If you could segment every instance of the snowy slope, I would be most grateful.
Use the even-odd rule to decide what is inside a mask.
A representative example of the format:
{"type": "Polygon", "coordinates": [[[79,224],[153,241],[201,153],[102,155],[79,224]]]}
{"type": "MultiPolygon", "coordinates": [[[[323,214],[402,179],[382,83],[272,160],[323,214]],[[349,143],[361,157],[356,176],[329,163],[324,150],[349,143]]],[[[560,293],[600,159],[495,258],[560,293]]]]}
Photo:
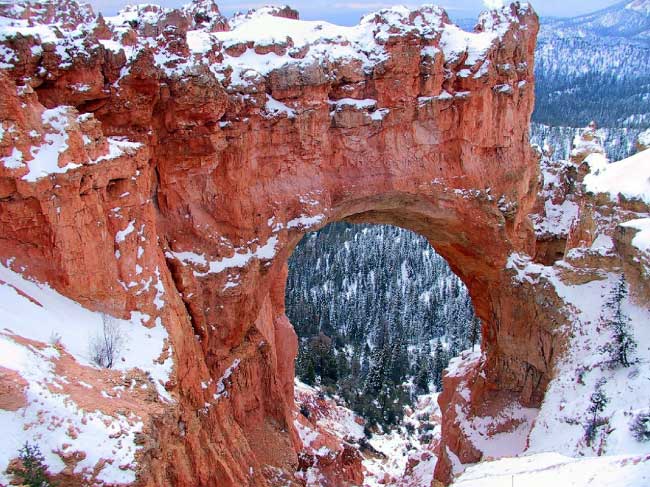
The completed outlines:
{"type": "Polygon", "coordinates": [[[586,159],[591,171],[584,179],[587,190],[596,193],[607,193],[615,202],[620,194],[629,200],[636,199],[643,201],[650,205],[650,150],[646,150],[622,161],[611,163],[603,156],[599,154],[593,154],[586,159]]]}
{"type": "Polygon", "coordinates": [[[511,458],[485,463],[469,468],[452,486],[457,487],[547,487],[553,485],[561,487],[620,487],[647,486],[650,482],[650,456],[621,456],[586,458],[579,459],[566,457],[558,453],[546,453],[518,458],[511,458]]]}
{"type": "MultiPolygon", "coordinates": [[[[324,457],[329,453],[320,436],[324,431],[358,448],[361,454],[364,476],[363,487],[399,486],[404,487],[430,487],[437,459],[433,452],[440,439],[441,431],[440,410],[437,401],[438,393],[418,396],[414,409],[409,408],[404,415],[402,425],[393,431],[385,432],[378,431],[369,439],[365,438],[363,420],[351,410],[339,404],[341,399],[327,396],[322,389],[308,386],[296,379],[295,386],[295,400],[300,409],[307,408],[309,412],[309,419],[302,417],[298,411],[294,423],[303,444],[311,454],[324,457]]],[[[308,487],[321,487],[321,476],[318,463],[303,474],[308,487]]]]}
{"type": "Polygon", "coordinates": [[[131,482],[135,480],[135,435],[143,430],[142,414],[153,397],[163,402],[173,400],[164,388],[172,369],[171,355],[160,361],[164,351],[171,352],[167,342],[167,332],[159,320],[146,327],[149,317],[137,312],[132,313],[130,320],[114,320],[124,339],[124,344],[113,371],[107,373],[91,362],[90,341],[102,331],[103,319],[101,314],[87,310],[75,302],[59,294],[47,285],[31,281],[0,264],[0,370],[17,372],[26,382],[23,404],[15,410],[0,409],[0,429],[5,437],[0,444],[0,483],[9,481],[4,472],[10,460],[16,457],[18,450],[26,441],[39,445],[50,471],[56,473],[66,467],[61,458],[77,451],[86,455],[73,469],[77,473],[107,482],[131,482]],[[128,395],[147,395],[141,404],[121,395],[128,389],[128,395]],[[97,476],[92,471],[102,463],[97,476]]]}
{"type": "MultiPolygon", "coordinates": [[[[470,467],[456,479],[454,486],[483,487],[515,485],[546,486],[561,479],[561,485],[574,487],[605,486],[646,487],[650,481],[650,442],[639,440],[633,432],[634,419],[650,412],[650,311],[637,301],[645,296],[626,296],[621,301],[622,312],[629,320],[629,333],[637,345],[633,353],[630,367],[612,365],[606,347],[614,341],[613,330],[606,325],[613,315],[612,299],[621,275],[615,256],[614,241],[603,230],[617,223],[600,221],[591,248],[572,249],[564,259],[549,267],[535,263],[530,257],[522,254],[512,254],[507,267],[513,271],[513,280],[523,283],[527,282],[552,288],[563,301],[569,321],[560,331],[569,337],[568,347],[556,366],[555,378],[551,381],[540,409],[531,420],[532,425],[523,448],[511,459],[506,451],[493,456],[507,458],[470,467]],[[599,389],[607,399],[600,412],[593,442],[586,439],[586,426],[594,419],[590,409],[593,403],[592,395],[599,389]],[[598,262],[610,262],[594,266],[591,256],[596,256],[598,262]]],[[[605,194],[615,202],[622,196],[650,203],[650,152],[645,151],[622,161],[609,163],[601,152],[596,152],[586,158],[591,172],[584,179],[585,190],[605,194]]],[[[637,218],[621,225],[641,230],[632,241],[638,252],[635,258],[647,258],[650,247],[650,214],[638,213],[637,218]]],[[[468,437],[482,452],[490,452],[499,441],[497,437],[478,439],[472,429],[468,437]]],[[[459,368],[471,366],[472,356],[464,356],[452,361],[450,373],[459,368]]],[[[611,218],[606,212],[602,219],[611,218]]],[[[460,473],[462,466],[455,464],[460,473]]]]}
{"type": "Polygon", "coordinates": [[[551,285],[574,313],[570,345],[558,368],[556,377],[551,383],[529,436],[527,448],[517,457],[482,463],[469,468],[452,484],[461,487],[497,487],[513,485],[546,486],[561,479],[562,487],[612,486],[646,487],[650,478],[650,443],[637,442],[629,429],[636,413],[649,411],[650,393],[647,384],[650,379],[650,313],[629,300],[624,301],[624,311],[631,319],[633,336],[639,344],[633,367],[611,369],[601,348],[611,339],[606,329],[602,328],[601,316],[608,312],[605,303],[610,295],[618,276],[612,273],[603,273],[603,279],[580,285],[568,285],[560,276],[572,266],[563,261],[552,267],[535,264],[525,256],[513,255],[508,266],[516,272],[515,279],[523,281],[541,281],[551,285]],[[602,414],[607,423],[597,430],[596,441],[591,445],[584,443],[585,425],[589,419],[590,398],[598,382],[604,382],[603,389],[609,400],[602,414]]]}

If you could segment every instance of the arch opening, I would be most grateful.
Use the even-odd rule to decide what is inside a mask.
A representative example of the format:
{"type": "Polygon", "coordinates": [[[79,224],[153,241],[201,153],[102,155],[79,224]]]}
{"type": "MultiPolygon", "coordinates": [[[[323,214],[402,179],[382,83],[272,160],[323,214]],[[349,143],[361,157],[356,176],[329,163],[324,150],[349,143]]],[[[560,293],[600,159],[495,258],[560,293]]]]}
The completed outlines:
{"type": "Polygon", "coordinates": [[[391,429],[403,423],[405,406],[414,407],[420,396],[442,391],[442,373],[451,359],[464,350],[480,346],[480,322],[475,315],[469,292],[461,280],[424,237],[408,230],[389,225],[353,224],[346,222],[337,222],[304,236],[290,257],[285,299],[286,313],[298,335],[299,349],[296,361],[296,377],[304,383],[341,398],[344,404],[365,419],[367,433],[391,429]]]}

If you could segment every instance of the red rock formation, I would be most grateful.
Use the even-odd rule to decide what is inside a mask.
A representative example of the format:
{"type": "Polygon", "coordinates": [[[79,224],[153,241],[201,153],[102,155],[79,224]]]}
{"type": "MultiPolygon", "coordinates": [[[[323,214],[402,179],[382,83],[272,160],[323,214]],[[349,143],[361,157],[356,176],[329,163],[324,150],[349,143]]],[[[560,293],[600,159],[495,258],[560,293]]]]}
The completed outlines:
{"type": "MultiPolygon", "coordinates": [[[[134,6],[118,20],[86,24],[56,40],[44,40],[21,24],[3,42],[9,67],[0,74],[2,138],[0,152],[0,259],[90,308],[123,316],[136,309],[163,320],[172,343],[176,373],[167,385],[179,402],[149,419],[152,432],[139,455],[141,486],[284,485],[294,481],[301,444],[293,426],[293,380],[296,337],[283,311],[287,258],[304,233],[336,220],[394,224],[424,234],[467,285],[483,325],[483,379],[471,396],[476,405],[506,393],[529,405],[540,404],[562,341],[555,333],[558,312],[530,286],[514,284],[505,264],[513,251],[535,255],[535,234],[528,218],[538,191],[538,162],[528,143],[528,125],[533,106],[533,54],[539,21],[531,8],[516,5],[482,16],[476,34],[461,33],[438,8],[385,10],[364,19],[361,26],[326,40],[292,31],[271,39],[242,39],[229,33],[216,8],[200,5],[180,11],[134,6]],[[69,140],[45,174],[32,167],[32,148],[40,146],[50,133],[69,140]],[[152,278],[166,289],[164,307],[155,306],[155,290],[136,292],[127,284],[152,278]],[[268,61],[284,56],[277,65],[246,65],[253,51],[268,61]],[[61,110],[56,127],[43,118],[46,109],[61,110]],[[128,221],[138,230],[119,239],[128,221]]],[[[458,454],[466,445],[462,432],[453,421],[444,421],[442,446],[458,454]]],[[[449,466],[444,453],[436,477],[448,482],[449,466]]],[[[238,18],[233,28],[266,14],[253,12],[238,18]]],[[[454,398],[442,398],[443,415],[450,419],[454,398]]],[[[291,11],[273,11],[279,22],[294,22],[291,11]]],[[[27,9],[11,15],[23,18],[27,9]]]]}

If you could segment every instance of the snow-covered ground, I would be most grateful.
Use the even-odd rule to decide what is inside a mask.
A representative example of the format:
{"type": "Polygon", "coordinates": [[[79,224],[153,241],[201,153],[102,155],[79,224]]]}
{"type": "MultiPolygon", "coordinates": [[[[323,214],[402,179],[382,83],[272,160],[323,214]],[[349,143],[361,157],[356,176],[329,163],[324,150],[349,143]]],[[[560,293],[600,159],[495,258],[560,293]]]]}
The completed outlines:
{"type": "Polygon", "coordinates": [[[388,485],[395,485],[413,487],[430,487],[432,480],[437,458],[433,452],[434,447],[438,444],[441,434],[440,410],[437,402],[438,394],[434,393],[419,396],[412,409],[407,409],[401,425],[392,431],[373,435],[369,442],[374,449],[384,454],[385,458],[378,457],[371,455],[366,455],[363,462],[365,475],[364,487],[378,487],[388,485]],[[409,463],[415,465],[409,469],[409,463]],[[407,426],[411,429],[410,433],[407,426]]]}
{"type": "Polygon", "coordinates": [[[607,193],[615,202],[619,194],[628,199],[636,198],[650,205],[650,150],[645,150],[621,161],[611,163],[600,153],[595,153],[588,156],[585,162],[589,164],[591,172],[584,179],[587,190],[596,193],[607,193]]]}
{"type": "Polygon", "coordinates": [[[580,458],[572,458],[556,453],[545,453],[536,455],[502,459],[494,462],[486,462],[470,468],[452,485],[456,487],[547,487],[553,485],[560,487],[640,487],[650,485],[650,455],[634,456],[615,456],[580,458]]]}
{"type": "Polygon", "coordinates": [[[75,472],[91,477],[95,468],[104,464],[95,479],[107,482],[126,483],[135,481],[135,435],[143,430],[142,412],[129,397],[140,395],[143,403],[159,396],[151,403],[173,401],[163,385],[168,381],[173,365],[166,331],[159,318],[149,324],[150,317],[134,311],[129,320],[104,317],[59,294],[47,285],[32,281],[0,264],[0,369],[4,373],[17,373],[23,381],[15,375],[17,408],[0,409],[0,429],[4,435],[0,447],[0,483],[10,482],[4,471],[25,441],[38,445],[51,472],[56,473],[66,467],[62,459],[81,451],[85,456],[73,467],[75,472]],[[92,362],[91,341],[102,334],[104,323],[107,318],[116,328],[123,342],[113,369],[107,375],[92,362]]]}
{"type": "MultiPolygon", "coordinates": [[[[482,463],[467,469],[452,485],[461,487],[546,486],[559,481],[562,487],[612,486],[643,487],[650,485],[650,442],[642,442],[635,439],[630,428],[637,414],[650,412],[650,312],[627,299],[623,304],[623,310],[630,319],[632,334],[638,346],[634,355],[634,363],[628,368],[609,366],[609,358],[603,350],[604,345],[612,341],[611,332],[604,326],[601,318],[611,312],[605,306],[619,277],[616,273],[603,273],[602,279],[575,286],[565,284],[559,277],[562,266],[545,267],[515,256],[509,265],[518,272],[517,279],[544,280],[553,285],[558,293],[575,312],[575,320],[570,331],[571,339],[568,351],[558,366],[556,377],[551,383],[527,440],[527,446],[518,457],[482,463]],[[599,416],[605,420],[603,425],[597,429],[594,442],[589,446],[585,440],[585,428],[590,418],[591,396],[600,382],[609,401],[599,416]]],[[[499,438],[487,439],[488,448],[480,447],[484,451],[489,451],[489,444],[499,438]]]]}
{"type": "MultiPolygon", "coordinates": [[[[338,403],[336,399],[323,394],[319,388],[311,387],[296,379],[296,401],[298,405],[307,404],[311,410],[310,421],[341,440],[348,442],[358,448],[363,457],[364,487],[398,486],[409,487],[430,487],[437,458],[432,452],[440,439],[441,431],[440,412],[437,401],[438,393],[418,396],[414,407],[406,410],[402,425],[390,431],[374,433],[371,438],[365,438],[363,420],[354,412],[338,403]],[[368,441],[368,447],[360,446],[364,439],[368,441]]],[[[303,420],[297,419],[294,423],[303,444],[309,449],[315,449],[316,455],[328,453],[327,449],[320,446],[318,430],[313,429],[303,420]]],[[[313,468],[306,473],[307,485],[315,487],[319,485],[319,469],[313,468]]]]}

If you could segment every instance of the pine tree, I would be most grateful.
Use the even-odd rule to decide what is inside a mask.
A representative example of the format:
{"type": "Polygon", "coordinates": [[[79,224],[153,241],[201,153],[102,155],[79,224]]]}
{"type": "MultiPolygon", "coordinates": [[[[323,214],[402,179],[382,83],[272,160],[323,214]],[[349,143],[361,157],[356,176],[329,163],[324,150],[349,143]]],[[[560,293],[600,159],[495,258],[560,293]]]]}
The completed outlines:
{"type": "Polygon", "coordinates": [[[436,342],[434,359],[433,362],[432,373],[431,373],[433,382],[438,392],[442,392],[442,382],[443,372],[447,364],[447,359],[445,351],[439,338],[436,342]]]}
{"type": "Polygon", "coordinates": [[[369,373],[370,369],[370,363],[371,351],[368,345],[369,344],[365,344],[363,353],[363,357],[361,361],[361,365],[359,377],[365,381],[369,373]]]}
{"type": "Polygon", "coordinates": [[[396,384],[401,384],[404,380],[409,371],[410,362],[409,361],[407,348],[405,342],[404,332],[401,321],[397,321],[394,330],[394,338],[391,346],[390,375],[391,381],[396,384]]]}
{"type": "Polygon", "coordinates": [[[369,371],[364,384],[364,392],[371,395],[378,394],[383,388],[385,383],[387,372],[387,364],[389,360],[388,353],[388,348],[385,341],[384,347],[380,348],[378,347],[373,350],[371,357],[371,363],[369,371]]]}
{"type": "Polygon", "coordinates": [[[309,361],[306,366],[305,370],[301,376],[301,380],[307,384],[313,386],[316,382],[316,374],[315,367],[313,361],[309,361]]]}
{"type": "Polygon", "coordinates": [[[347,358],[345,354],[344,350],[339,350],[336,355],[337,373],[337,378],[345,378],[351,375],[351,368],[347,358]]]}
{"type": "Polygon", "coordinates": [[[608,319],[604,319],[604,325],[612,331],[612,341],[606,344],[602,349],[610,356],[610,362],[613,367],[618,366],[629,367],[631,364],[631,356],[634,352],[637,346],[630,328],[630,319],[625,313],[622,308],[623,302],[628,294],[627,283],[623,274],[610,294],[610,298],[607,303],[607,307],[612,316],[608,319]]]}
{"type": "Polygon", "coordinates": [[[590,416],[586,425],[585,426],[585,439],[587,446],[591,446],[596,436],[597,429],[608,421],[600,417],[600,413],[603,412],[609,401],[609,399],[603,390],[603,387],[605,383],[604,379],[600,379],[596,385],[594,393],[592,393],[588,410],[590,416]]]}
{"type": "Polygon", "coordinates": [[[417,393],[421,394],[425,394],[429,392],[429,384],[431,380],[431,370],[432,366],[430,356],[428,353],[423,353],[418,358],[415,373],[415,384],[417,393]]]}
{"type": "Polygon", "coordinates": [[[23,485],[31,487],[50,487],[51,485],[47,478],[47,470],[43,456],[38,445],[31,445],[27,441],[19,451],[19,457],[23,467],[14,473],[19,478],[23,485]]]}
{"type": "Polygon", "coordinates": [[[472,351],[474,351],[475,345],[479,338],[480,332],[480,319],[475,316],[470,321],[471,325],[469,338],[471,343],[472,351]]]}
{"type": "Polygon", "coordinates": [[[650,411],[645,410],[639,413],[635,416],[631,425],[630,426],[630,430],[637,441],[642,442],[646,442],[650,441],[650,411]]]}

